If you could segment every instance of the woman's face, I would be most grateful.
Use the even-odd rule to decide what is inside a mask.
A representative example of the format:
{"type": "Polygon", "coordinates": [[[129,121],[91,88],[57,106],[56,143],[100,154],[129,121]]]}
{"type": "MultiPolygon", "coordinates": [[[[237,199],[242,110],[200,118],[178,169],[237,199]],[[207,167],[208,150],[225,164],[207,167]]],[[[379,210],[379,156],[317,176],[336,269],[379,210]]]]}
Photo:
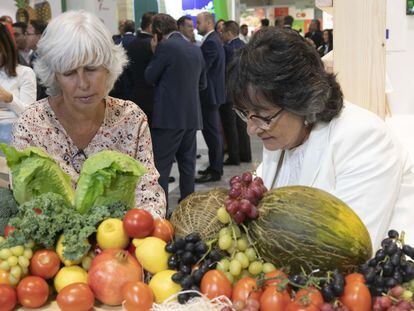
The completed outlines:
{"type": "MultiPolygon", "coordinates": [[[[257,122],[252,121],[249,117],[247,124],[247,128],[249,135],[257,135],[262,141],[266,149],[271,150],[289,150],[303,143],[304,138],[306,137],[307,129],[304,124],[304,119],[285,110],[284,110],[274,118],[273,118],[269,124],[269,129],[266,130],[258,126],[257,122]]],[[[266,118],[274,115],[282,109],[278,107],[270,108],[272,109],[259,111],[253,113],[249,113],[249,116],[253,115],[258,115],[266,118]]]]}
{"type": "Polygon", "coordinates": [[[60,87],[65,104],[73,105],[76,109],[96,109],[102,101],[106,94],[107,81],[108,77],[108,70],[102,66],[94,67],[85,66],[63,73],[56,73],[57,81],[60,87]]]}
{"type": "Polygon", "coordinates": [[[329,43],[329,35],[328,31],[324,31],[323,34],[323,39],[325,43],[329,43]]]}

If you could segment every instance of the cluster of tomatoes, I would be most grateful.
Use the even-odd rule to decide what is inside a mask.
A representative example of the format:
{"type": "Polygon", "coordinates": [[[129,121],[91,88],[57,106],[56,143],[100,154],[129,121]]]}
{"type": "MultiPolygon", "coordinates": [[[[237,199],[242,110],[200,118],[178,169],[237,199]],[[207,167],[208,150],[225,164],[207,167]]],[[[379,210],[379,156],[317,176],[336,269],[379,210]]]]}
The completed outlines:
{"type": "MultiPolygon", "coordinates": [[[[123,249],[102,249],[97,245],[93,247],[94,258],[87,268],[79,263],[73,262],[69,265],[60,258],[58,250],[44,249],[36,250],[30,260],[29,275],[22,278],[16,286],[12,286],[9,281],[9,272],[0,269],[0,311],[11,311],[19,304],[27,308],[39,308],[45,305],[51,297],[55,298],[60,309],[64,311],[84,311],[92,309],[95,303],[95,299],[110,305],[118,305],[123,302],[125,310],[150,310],[154,301],[153,290],[143,282],[143,271],[136,258],[134,245],[130,243],[123,249]],[[53,284],[58,296],[53,292],[53,284]]],[[[145,236],[150,235],[169,242],[173,237],[174,233],[173,225],[166,219],[154,219],[149,212],[137,209],[128,212],[121,223],[121,225],[129,237],[145,236]]],[[[113,238],[107,233],[104,237],[113,238]]]]}
{"type": "Polygon", "coordinates": [[[372,310],[372,301],[370,292],[368,288],[365,284],[365,280],[362,274],[354,273],[345,277],[346,284],[342,295],[334,301],[327,303],[324,299],[323,295],[317,287],[308,284],[303,286],[292,283],[284,272],[277,270],[267,273],[262,278],[256,279],[249,277],[242,278],[232,287],[222,272],[217,270],[212,270],[205,275],[201,284],[201,291],[211,299],[224,295],[233,301],[233,308],[229,307],[222,311],[229,311],[233,310],[242,311],[316,311],[320,310],[329,311],[335,310],[342,311],[352,310],[367,311],[372,310]]]}

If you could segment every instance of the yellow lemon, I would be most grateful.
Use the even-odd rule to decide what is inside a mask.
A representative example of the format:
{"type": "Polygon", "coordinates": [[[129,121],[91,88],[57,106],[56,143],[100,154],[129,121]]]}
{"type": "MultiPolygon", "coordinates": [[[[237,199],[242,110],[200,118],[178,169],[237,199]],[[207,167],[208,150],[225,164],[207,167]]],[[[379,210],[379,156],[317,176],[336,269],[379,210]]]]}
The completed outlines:
{"type": "Polygon", "coordinates": [[[137,247],[144,242],[145,239],[144,238],[138,239],[140,238],[136,238],[132,240],[132,244],[136,247],[137,247]]]}
{"type": "Polygon", "coordinates": [[[137,243],[135,254],[138,260],[145,270],[149,271],[151,274],[155,274],[161,271],[168,269],[168,259],[170,255],[165,250],[166,242],[159,238],[153,237],[148,237],[137,243]]]}
{"type": "Polygon", "coordinates": [[[126,232],[123,227],[123,223],[122,220],[114,218],[109,218],[102,222],[98,227],[96,236],[99,247],[104,250],[111,248],[119,248],[123,249],[127,247],[129,243],[129,238],[126,232]]]}
{"type": "MultiPolygon", "coordinates": [[[[78,260],[74,261],[68,260],[63,256],[64,248],[63,243],[64,237],[63,233],[59,238],[56,247],[56,252],[62,263],[66,266],[71,266],[79,264],[82,260],[82,258],[78,260]]],[[[88,243],[87,241],[84,242],[88,243]]]]}
{"type": "Polygon", "coordinates": [[[178,271],[170,270],[166,270],[158,273],[154,275],[149,283],[149,286],[152,290],[154,294],[156,303],[162,303],[172,295],[176,294],[182,290],[181,286],[173,281],[171,280],[172,275],[178,271]]]}
{"type": "Polygon", "coordinates": [[[78,266],[71,266],[69,267],[64,267],[59,270],[54,279],[54,285],[57,292],[59,292],[65,287],[71,284],[76,283],[85,283],[87,284],[88,279],[88,275],[86,271],[80,267],[78,266]]]}

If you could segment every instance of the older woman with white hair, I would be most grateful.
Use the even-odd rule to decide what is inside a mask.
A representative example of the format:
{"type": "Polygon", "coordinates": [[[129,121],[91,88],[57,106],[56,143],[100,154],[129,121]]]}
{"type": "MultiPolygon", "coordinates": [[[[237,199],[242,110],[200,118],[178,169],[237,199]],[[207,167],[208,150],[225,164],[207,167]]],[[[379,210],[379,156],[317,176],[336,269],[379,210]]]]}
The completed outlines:
{"type": "Polygon", "coordinates": [[[44,148],[72,178],[73,184],[77,180],[83,163],[86,158],[102,150],[108,149],[122,152],[138,160],[149,170],[140,181],[136,190],[136,206],[148,210],[154,215],[165,216],[166,206],[165,195],[158,183],[159,175],[154,165],[151,139],[146,116],[137,105],[132,102],[109,97],[108,94],[127,62],[124,50],[112,42],[110,33],[98,17],[84,11],[70,11],[56,17],[51,21],[39,42],[37,51],[38,55],[34,68],[42,84],[46,87],[49,97],[35,103],[20,116],[13,129],[13,143],[19,150],[29,146],[36,146],[44,148]]]}

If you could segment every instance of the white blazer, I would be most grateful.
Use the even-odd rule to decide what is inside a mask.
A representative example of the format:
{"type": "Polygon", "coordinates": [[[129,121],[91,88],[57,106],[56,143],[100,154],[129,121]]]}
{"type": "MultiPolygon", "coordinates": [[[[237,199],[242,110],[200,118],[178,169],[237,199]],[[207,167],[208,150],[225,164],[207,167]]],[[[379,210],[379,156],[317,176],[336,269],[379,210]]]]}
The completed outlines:
{"type": "MultiPolygon", "coordinates": [[[[414,240],[414,169],[407,153],[384,122],[374,114],[353,104],[346,102],[340,115],[328,123],[319,123],[311,131],[302,166],[299,185],[315,187],[326,191],[334,195],[349,205],[361,219],[367,227],[371,237],[374,249],[378,248],[382,239],[387,233],[388,229],[393,228],[399,231],[404,230],[406,235],[405,242],[413,244],[414,240]]],[[[272,187],[281,151],[271,151],[263,149],[263,161],[257,170],[257,174],[262,177],[267,188],[272,187]]]]}

